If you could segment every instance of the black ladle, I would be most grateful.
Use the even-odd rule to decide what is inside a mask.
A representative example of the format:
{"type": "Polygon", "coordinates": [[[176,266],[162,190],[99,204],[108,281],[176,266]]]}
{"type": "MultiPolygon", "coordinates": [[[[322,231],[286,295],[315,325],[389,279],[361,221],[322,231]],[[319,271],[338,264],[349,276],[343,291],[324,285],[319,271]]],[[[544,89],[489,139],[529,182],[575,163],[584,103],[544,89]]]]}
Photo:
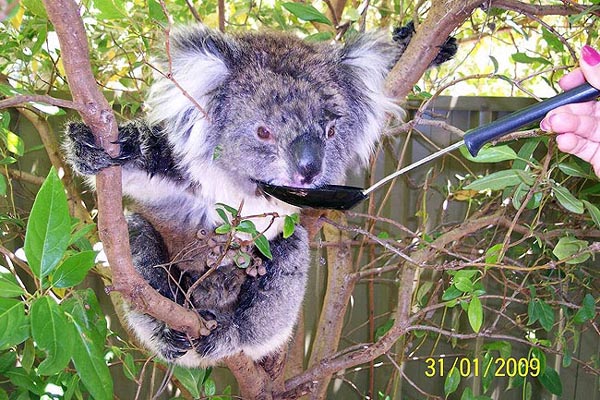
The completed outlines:
{"type": "Polygon", "coordinates": [[[550,111],[560,106],[568,104],[588,101],[596,99],[600,96],[600,91],[587,83],[581,85],[550,98],[505,116],[488,124],[475,128],[466,132],[462,140],[430,155],[385,177],[367,189],[350,186],[328,185],[316,188],[300,188],[285,186],[276,186],[261,182],[258,183],[264,192],[291,205],[303,208],[314,208],[344,210],[350,209],[368,197],[370,193],[397,177],[415,168],[465,145],[471,155],[475,157],[483,145],[514,131],[523,126],[541,119],[550,111]]]}

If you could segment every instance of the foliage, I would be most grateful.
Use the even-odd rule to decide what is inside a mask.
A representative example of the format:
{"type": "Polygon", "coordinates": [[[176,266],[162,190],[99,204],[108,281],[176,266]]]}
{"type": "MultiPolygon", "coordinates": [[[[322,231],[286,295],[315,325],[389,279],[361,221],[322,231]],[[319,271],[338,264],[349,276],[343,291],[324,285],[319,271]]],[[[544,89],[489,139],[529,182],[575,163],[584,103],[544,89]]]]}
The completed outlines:
{"type": "MultiPolygon", "coordinates": [[[[353,343],[381,343],[394,334],[398,345],[379,359],[386,374],[357,389],[361,394],[378,393],[380,398],[424,397],[423,393],[462,399],[489,399],[497,387],[528,400],[539,389],[561,396],[565,376],[577,365],[599,375],[598,360],[587,354],[574,358],[583,336],[595,329],[600,288],[595,255],[600,248],[599,182],[588,164],[557,151],[551,137],[527,138],[483,149],[476,159],[464,152],[458,171],[444,177],[436,167],[412,189],[414,212],[409,221],[393,221],[374,210],[386,208],[386,198],[370,205],[368,216],[352,216],[352,223],[339,228],[353,233],[353,274],[343,283],[362,282],[376,303],[359,300],[354,310],[347,304],[338,309],[339,323],[350,322],[338,349],[351,351],[353,343]],[[426,357],[434,357],[433,383],[407,389],[414,380],[403,380],[399,365],[414,365],[426,357]],[[431,204],[434,195],[442,196],[444,206],[461,210],[451,217],[431,204]],[[401,300],[409,302],[410,315],[405,319],[401,300]],[[457,355],[440,364],[447,352],[457,355]]],[[[0,274],[0,398],[109,398],[127,384],[136,390],[153,386],[149,381],[168,367],[139,354],[136,345],[122,333],[107,312],[101,292],[86,288],[93,280],[108,274],[96,259],[94,225],[73,218],[69,213],[75,206],[65,190],[80,190],[72,182],[60,180],[65,166],[44,164],[41,150],[53,151],[54,131],[65,119],[64,109],[32,101],[26,109],[42,116],[42,125],[23,127],[24,109],[0,111],[0,230],[2,255],[0,274]]],[[[442,93],[547,96],[559,90],[555,82],[576,63],[577,49],[584,43],[598,46],[598,1],[584,1],[569,15],[541,13],[555,2],[525,1],[531,12],[478,8],[455,32],[461,44],[456,60],[438,70],[428,71],[412,93],[418,102],[409,131],[392,131],[383,147],[399,155],[391,164],[401,164],[405,137],[424,140],[418,127],[426,126],[427,107],[442,93]],[[510,58],[501,57],[509,47],[510,58]]],[[[81,5],[93,57],[92,66],[96,78],[123,119],[139,113],[143,107],[142,98],[157,68],[149,56],[164,45],[162,36],[169,23],[191,22],[195,17],[185,0],[165,3],[158,0],[82,0],[81,5]]],[[[367,8],[348,1],[339,15],[333,15],[325,2],[302,3],[227,0],[224,11],[228,31],[264,28],[293,32],[310,40],[331,40],[361,30],[400,24],[414,18],[423,22],[431,2],[371,1],[367,8]]],[[[40,0],[23,0],[0,24],[0,93],[4,98],[41,93],[63,98],[68,88],[54,31],[40,0]]],[[[173,381],[178,389],[164,395],[231,397],[231,388],[212,371],[175,368],[173,381]]],[[[222,206],[220,233],[247,232],[267,258],[270,250],[249,220],[238,217],[235,208],[222,206]]],[[[219,27],[219,10],[216,0],[193,3],[204,24],[219,27]]],[[[337,373],[345,382],[360,382],[362,374],[377,375],[372,363],[362,370],[337,373]]],[[[299,218],[290,215],[284,219],[285,235],[291,235],[299,218]]],[[[332,264],[329,251],[340,243],[325,243],[318,251],[332,264]]],[[[327,289],[343,299],[343,287],[327,289]]],[[[305,337],[317,338],[318,326],[305,337]]],[[[331,343],[333,355],[339,343],[331,343]]]]}

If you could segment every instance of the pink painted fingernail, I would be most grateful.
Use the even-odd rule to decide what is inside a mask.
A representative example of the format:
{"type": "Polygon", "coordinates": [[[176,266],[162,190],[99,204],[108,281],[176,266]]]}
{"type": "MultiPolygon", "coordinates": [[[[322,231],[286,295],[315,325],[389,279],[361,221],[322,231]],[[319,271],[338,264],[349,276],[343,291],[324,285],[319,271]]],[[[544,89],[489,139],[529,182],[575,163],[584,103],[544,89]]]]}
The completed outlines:
{"type": "Polygon", "coordinates": [[[591,66],[595,66],[599,64],[600,64],[600,53],[593,48],[587,45],[585,45],[582,49],[581,51],[582,57],[585,62],[591,66]]]}
{"type": "Polygon", "coordinates": [[[549,125],[548,118],[544,118],[540,123],[540,127],[543,131],[547,132],[550,131],[549,125]]]}

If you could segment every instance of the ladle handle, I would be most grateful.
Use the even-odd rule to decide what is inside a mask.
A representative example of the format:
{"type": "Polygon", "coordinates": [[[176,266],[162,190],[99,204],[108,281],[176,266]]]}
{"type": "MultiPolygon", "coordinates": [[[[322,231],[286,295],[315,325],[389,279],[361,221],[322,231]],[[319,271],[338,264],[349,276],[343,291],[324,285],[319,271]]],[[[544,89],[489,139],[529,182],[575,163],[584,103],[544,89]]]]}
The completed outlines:
{"type": "Polygon", "coordinates": [[[484,144],[514,131],[523,126],[541,119],[550,111],[560,106],[568,104],[588,101],[596,99],[600,96],[600,91],[588,83],[585,83],[551,98],[550,98],[505,116],[488,124],[469,130],[464,136],[464,141],[467,148],[471,155],[475,157],[484,144]]]}

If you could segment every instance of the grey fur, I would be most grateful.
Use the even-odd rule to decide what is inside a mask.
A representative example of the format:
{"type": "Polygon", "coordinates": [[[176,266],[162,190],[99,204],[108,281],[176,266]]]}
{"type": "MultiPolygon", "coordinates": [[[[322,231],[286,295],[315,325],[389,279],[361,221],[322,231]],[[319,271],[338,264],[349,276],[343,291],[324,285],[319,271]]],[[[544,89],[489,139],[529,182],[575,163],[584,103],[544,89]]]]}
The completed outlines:
{"type": "Polygon", "coordinates": [[[358,161],[367,159],[381,132],[386,114],[400,110],[383,92],[384,78],[403,50],[413,32],[411,28],[397,34],[398,44],[394,44],[386,33],[360,34],[344,44],[310,44],[290,35],[278,33],[249,33],[229,36],[198,25],[179,29],[170,37],[173,81],[160,75],[151,89],[147,103],[150,108],[146,119],[125,124],[119,128],[120,156],[113,159],[95,145],[90,130],[83,124],[69,123],[64,148],[71,165],[81,174],[92,175],[111,165],[122,165],[124,193],[136,202],[136,213],[129,217],[130,238],[135,266],[145,279],[164,296],[193,308],[206,319],[217,321],[217,327],[207,338],[189,338],[149,316],[128,310],[128,323],[146,345],[164,359],[186,366],[208,365],[241,350],[257,360],[281,347],[290,336],[304,296],[309,260],[308,239],[303,227],[297,227],[294,236],[282,238],[282,218],[252,218],[254,222],[269,240],[273,258],[268,260],[255,251],[252,256],[264,269],[263,275],[251,276],[227,260],[209,272],[211,240],[198,239],[195,233],[201,230],[212,232],[221,222],[215,208],[219,202],[237,208],[243,203],[242,215],[276,213],[280,216],[297,212],[295,208],[258,193],[255,181],[296,186],[316,186],[343,182],[347,169],[358,161]],[[209,271],[200,283],[194,283],[209,271]]]}

